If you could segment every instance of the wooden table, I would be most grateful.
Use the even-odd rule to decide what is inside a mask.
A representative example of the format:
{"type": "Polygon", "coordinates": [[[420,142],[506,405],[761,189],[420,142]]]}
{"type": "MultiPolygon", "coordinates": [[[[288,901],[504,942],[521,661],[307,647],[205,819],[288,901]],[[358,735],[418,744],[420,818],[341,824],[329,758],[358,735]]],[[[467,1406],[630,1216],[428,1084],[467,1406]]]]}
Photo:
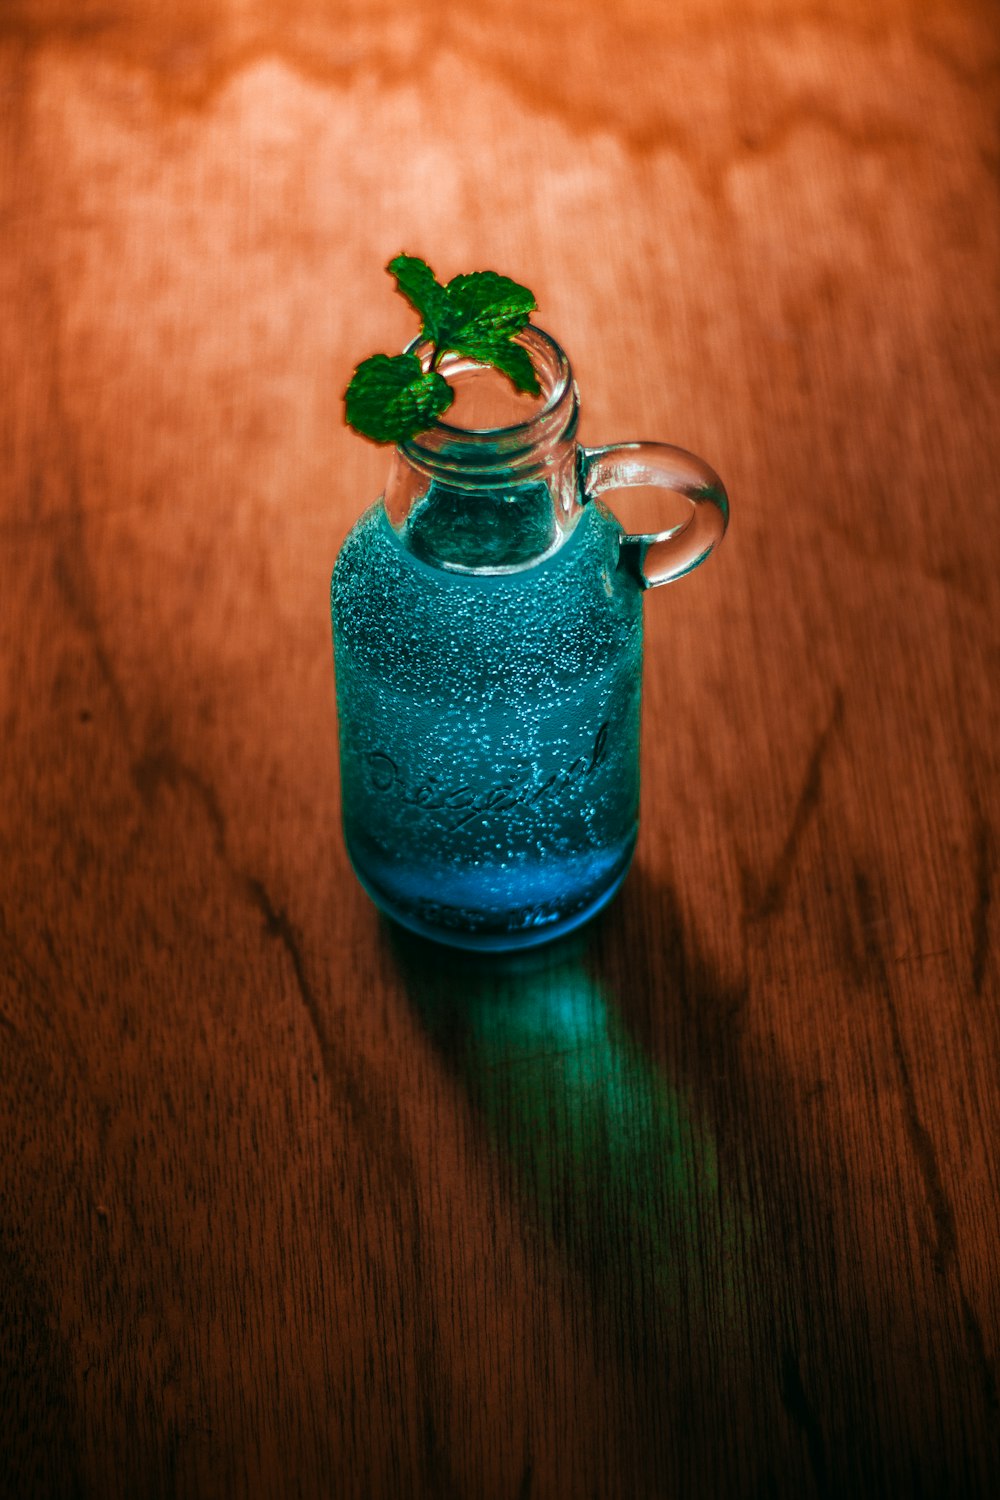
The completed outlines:
{"type": "Polygon", "coordinates": [[[8,0],[0,14],[0,368],[2,372],[0,974],[0,1490],[6,1496],[702,1497],[987,1495],[997,1479],[998,793],[998,92],[1000,37],[992,4],[778,0],[463,3],[8,0]],[[341,394],[355,361],[415,331],[381,266],[401,247],[427,257],[442,276],[489,265],[528,282],[578,374],[588,443],[657,435],[706,455],[729,483],[735,520],[721,554],[692,579],[647,599],[643,829],[635,868],[614,907],[578,941],[512,967],[449,960],[393,937],[351,877],[342,843],[326,587],[342,537],[382,485],[387,455],[343,428],[341,394]]]}

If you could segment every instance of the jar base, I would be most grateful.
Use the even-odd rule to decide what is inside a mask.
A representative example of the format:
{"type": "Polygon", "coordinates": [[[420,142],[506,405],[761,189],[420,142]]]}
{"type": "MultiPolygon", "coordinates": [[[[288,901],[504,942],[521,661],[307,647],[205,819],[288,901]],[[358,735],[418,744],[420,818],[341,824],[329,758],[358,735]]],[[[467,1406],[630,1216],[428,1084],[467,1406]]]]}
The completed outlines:
{"type": "Polygon", "coordinates": [[[388,898],[352,859],[356,877],[376,906],[393,922],[412,933],[446,947],[470,952],[504,953],[537,947],[565,936],[591,920],[610,903],[622,885],[630,867],[634,850],[634,838],[623,857],[618,861],[611,876],[598,891],[567,911],[557,912],[513,926],[484,927],[478,930],[434,921],[388,898]]]}

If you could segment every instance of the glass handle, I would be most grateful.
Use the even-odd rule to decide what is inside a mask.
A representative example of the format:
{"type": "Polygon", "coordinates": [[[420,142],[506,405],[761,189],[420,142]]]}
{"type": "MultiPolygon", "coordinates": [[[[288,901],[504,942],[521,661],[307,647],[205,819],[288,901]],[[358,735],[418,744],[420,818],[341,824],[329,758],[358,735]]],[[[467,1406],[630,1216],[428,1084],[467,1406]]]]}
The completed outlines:
{"type": "Polygon", "coordinates": [[[677,580],[701,564],[722,540],[728,524],[729,504],[727,493],[717,474],[702,460],[680,448],[656,442],[632,442],[581,451],[581,476],[584,498],[589,499],[612,490],[641,486],[665,488],[691,501],[691,514],[678,524],[656,531],[634,534],[626,529],[621,541],[621,563],[631,568],[644,589],[677,580]]]}

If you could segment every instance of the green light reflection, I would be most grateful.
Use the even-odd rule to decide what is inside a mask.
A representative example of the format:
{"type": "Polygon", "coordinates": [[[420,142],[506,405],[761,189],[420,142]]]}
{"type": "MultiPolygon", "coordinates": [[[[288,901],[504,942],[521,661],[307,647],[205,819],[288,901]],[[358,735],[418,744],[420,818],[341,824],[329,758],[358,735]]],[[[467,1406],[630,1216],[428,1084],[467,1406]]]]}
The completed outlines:
{"type": "Polygon", "coordinates": [[[523,1201],[569,1258],[584,1269],[595,1293],[612,1294],[625,1313],[631,1307],[637,1319],[682,1307],[690,1318],[711,1284],[716,1313],[730,1275],[728,1216],[723,1213],[715,1142],[680,1088],[674,1087],[630,1035],[617,1007],[584,966],[585,940],[571,939],[546,951],[501,961],[449,956],[416,940],[400,937],[393,942],[414,1004],[428,1032],[461,1079],[523,1201]]]}

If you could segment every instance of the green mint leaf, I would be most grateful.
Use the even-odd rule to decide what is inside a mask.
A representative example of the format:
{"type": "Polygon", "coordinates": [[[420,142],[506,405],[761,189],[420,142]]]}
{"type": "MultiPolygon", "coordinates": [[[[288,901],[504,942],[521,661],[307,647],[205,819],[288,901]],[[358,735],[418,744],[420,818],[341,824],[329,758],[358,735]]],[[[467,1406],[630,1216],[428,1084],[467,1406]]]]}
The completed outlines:
{"type": "Polygon", "coordinates": [[[529,289],[492,271],[455,276],[447,285],[446,291],[451,319],[448,347],[456,347],[455,341],[460,339],[464,342],[493,341],[516,332],[524,327],[537,306],[536,299],[529,289]]]}
{"type": "Polygon", "coordinates": [[[373,356],[359,364],[345,393],[346,418],[353,429],[379,443],[399,443],[429,428],[454,401],[453,391],[436,367],[448,350],[498,368],[520,391],[538,395],[540,387],[526,349],[513,342],[513,336],[526,326],[537,304],[531,290],[492,270],[456,276],[445,286],[439,283],[429,265],[420,258],[402,253],[393,258],[385,269],[395,277],[397,288],[422,318],[422,338],[431,345],[431,368],[425,372],[420,359],[413,354],[373,356]]]}
{"type": "Polygon", "coordinates": [[[420,360],[414,355],[405,354],[390,356],[379,354],[366,359],[356,369],[345,394],[346,419],[355,430],[378,443],[398,443],[428,428],[452,403],[455,393],[437,371],[424,372],[420,360]]]}
{"type": "Polygon", "coordinates": [[[424,335],[435,345],[440,345],[447,331],[450,315],[450,304],[447,291],[437,280],[428,264],[420,258],[402,254],[395,256],[385,269],[396,278],[397,289],[410,303],[422,318],[424,335]]]}
{"type": "Polygon", "coordinates": [[[523,347],[509,339],[485,341],[468,341],[463,338],[452,345],[457,353],[495,367],[511,380],[518,391],[536,395],[540,393],[540,386],[529,355],[523,347]]]}

